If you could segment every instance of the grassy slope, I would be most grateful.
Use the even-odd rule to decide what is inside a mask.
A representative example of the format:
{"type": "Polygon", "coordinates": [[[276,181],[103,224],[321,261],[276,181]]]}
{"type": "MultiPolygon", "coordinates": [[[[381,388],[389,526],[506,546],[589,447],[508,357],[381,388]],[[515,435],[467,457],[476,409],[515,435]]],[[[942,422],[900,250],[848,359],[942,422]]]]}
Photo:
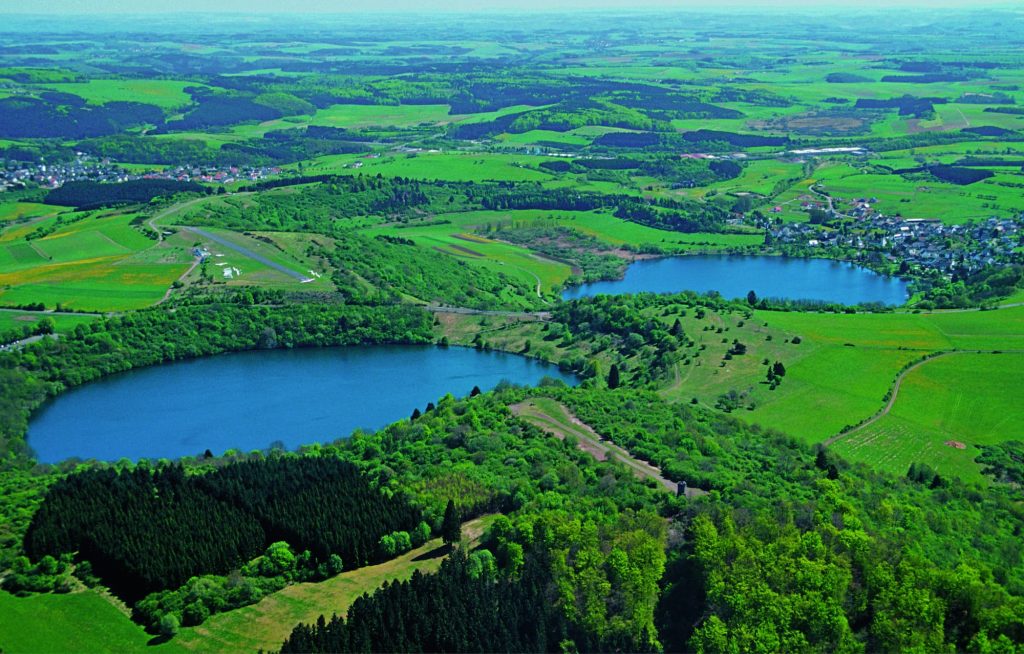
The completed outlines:
{"type": "Polygon", "coordinates": [[[1021,372],[1024,368],[1024,354],[961,354],[931,361],[908,374],[901,386],[895,405],[888,415],[869,427],[835,443],[834,448],[848,458],[868,461],[879,468],[902,475],[914,461],[925,461],[941,474],[981,480],[981,474],[973,460],[980,452],[974,445],[1024,439],[1024,405],[1020,401],[1022,386],[1021,372]],[[964,450],[948,445],[946,441],[959,441],[968,447],[964,450]]]}
{"type": "MultiPolygon", "coordinates": [[[[147,643],[153,638],[112,604],[92,589],[64,595],[45,594],[19,598],[0,590],[0,649],[8,654],[51,652],[140,652],[148,650],[147,643]]],[[[174,643],[168,643],[158,649],[168,652],[183,651],[174,643]]]]}
{"type": "MultiPolygon", "coordinates": [[[[445,553],[440,539],[433,539],[423,546],[383,564],[347,571],[324,582],[295,584],[265,598],[257,604],[214,616],[198,627],[182,628],[174,639],[157,644],[147,633],[96,591],[90,590],[63,595],[43,594],[20,599],[0,590],[0,649],[8,654],[54,652],[156,652],[170,654],[189,651],[208,652],[251,652],[277,649],[298,622],[314,622],[321,614],[344,613],[352,602],[364,593],[372,592],[386,581],[408,579],[414,571],[431,572],[438,568],[445,553]]],[[[486,516],[463,524],[463,544],[474,545],[494,517],[486,516]]]]}

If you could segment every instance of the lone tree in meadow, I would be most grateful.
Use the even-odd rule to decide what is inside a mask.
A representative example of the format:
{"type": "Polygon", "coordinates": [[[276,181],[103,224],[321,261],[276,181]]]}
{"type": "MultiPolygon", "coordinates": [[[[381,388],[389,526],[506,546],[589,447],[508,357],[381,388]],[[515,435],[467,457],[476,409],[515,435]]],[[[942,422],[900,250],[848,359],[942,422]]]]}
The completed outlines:
{"type": "Polygon", "coordinates": [[[443,542],[448,545],[451,546],[461,541],[461,525],[459,520],[459,516],[455,508],[453,500],[449,500],[443,518],[441,532],[443,542]]]}
{"type": "Polygon", "coordinates": [[[613,364],[610,369],[607,380],[607,385],[609,389],[617,389],[620,385],[620,372],[617,364],[613,364]]]}
{"type": "Polygon", "coordinates": [[[747,303],[751,306],[757,305],[758,298],[754,290],[750,290],[747,295],[747,303]]]}

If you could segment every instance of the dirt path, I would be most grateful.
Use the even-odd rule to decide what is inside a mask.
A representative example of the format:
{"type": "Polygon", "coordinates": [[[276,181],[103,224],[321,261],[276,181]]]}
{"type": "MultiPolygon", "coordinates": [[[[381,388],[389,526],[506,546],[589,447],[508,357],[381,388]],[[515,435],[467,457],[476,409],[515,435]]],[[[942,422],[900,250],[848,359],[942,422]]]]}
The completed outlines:
{"type": "MultiPolygon", "coordinates": [[[[557,402],[543,398],[529,399],[509,407],[515,415],[563,440],[570,435],[577,440],[580,449],[590,454],[597,460],[604,461],[611,457],[629,467],[638,478],[655,480],[665,491],[676,493],[678,484],[662,476],[659,469],[632,456],[627,450],[605,439],[589,426],[574,416],[568,408],[557,402]]],[[[704,490],[693,488],[687,488],[686,497],[692,497],[705,494],[704,490]]]]}
{"type": "Polygon", "coordinates": [[[847,432],[838,434],[824,441],[823,445],[827,447],[838,441],[862,430],[868,427],[889,414],[897,399],[901,385],[906,376],[913,371],[928,363],[950,355],[972,353],[981,355],[981,351],[945,351],[917,362],[906,369],[898,375],[891,390],[888,402],[882,409],[868,419],[847,432]]]}
{"type": "MultiPolygon", "coordinates": [[[[189,267],[176,281],[183,281],[201,262],[203,258],[196,256],[189,267]]],[[[174,290],[174,286],[172,284],[165,292],[161,299],[152,306],[157,306],[168,300],[174,290]]]]}
{"type": "Polygon", "coordinates": [[[156,226],[156,221],[161,219],[174,212],[188,208],[208,198],[205,196],[203,197],[195,198],[186,202],[173,205],[167,208],[145,221],[145,224],[157,234],[159,243],[164,240],[163,230],[156,226]]]}

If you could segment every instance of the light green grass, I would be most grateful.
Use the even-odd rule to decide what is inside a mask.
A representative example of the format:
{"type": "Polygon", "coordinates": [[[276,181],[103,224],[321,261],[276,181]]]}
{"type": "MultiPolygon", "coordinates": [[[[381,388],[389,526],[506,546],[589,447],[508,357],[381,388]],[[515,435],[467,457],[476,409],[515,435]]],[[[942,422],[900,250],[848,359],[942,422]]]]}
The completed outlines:
{"type": "Polygon", "coordinates": [[[374,159],[351,155],[340,155],[318,158],[306,164],[304,169],[306,174],[324,174],[331,173],[397,176],[425,179],[438,179],[452,181],[477,181],[496,180],[519,181],[544,181],[552,179],[549,174],[536,169],[541,162],[551,160],[547,157],[524,155],[481,153],[437,153],[424,152],[411,155],[389,155],[374,159]],[[357,170],[346,167],[357,160],[363,163],[363,167],[357,170]]]}
{"type": "Polygon", "coordinates": [[[998,172],[994,177],[970,185],[962,186],[941,182],[926,175],[917,179],[907,179],[901,175],[868,173],[847,164],[834,164],[818,170],[814,179],[835,198],[845,200],[863,197],[877,197],[879,201],[876,205],[883,213],[911,218],[937,218],[952,224],[965,222],[971,219],[985,219],[994,215],[1015,215],[1024,210],[1024,197],[1016,187],[1002,185],[1024,183],[1024,176],[1010,169],[998,172]]]}
{"type": "Polygon", "coordinates": [[[411,127],[424,123],[436,125],[455,122],[458,117],[449,115],[449,105],[360,105],[338,104],[317,111],[309,124],[318,126],[341,127],[350,129],[372,127],[411,127]]]}
{"type": "Polygon", "coordinates": [[[68,210],[67,207],[26,202],[0,202],[0,223],[4,223],[21,220],[28,220],[45,216],[55,215],[68,210]]]}
{"type": "Polygon", "coordinates": [[[84,314],[79,315],[69,314],[59,314],[10,310],[0,310],[0,333],[20,329],[26,326],[32,327],[44,318],[49,318],[54,321],[56,328],[58,332],[66,332],[81,324],[87,324],[97,319],[96,315],[84,314]]]}
{"type": "MultiPolygon", "coordinates": [[[[0,649],[8,654],[36,654],[66,652],[80,652],[101,653],[154,651],[146,645],[152,638],[139,626],[132,622],[111,603],[92,590],[67,594],[43,594],[20,598],[0,590],[0,649]]],[[[180,653],[183,649],[172,642],[158,647],[155,651],[180,653]]]]}
{"type": "MultiPolygon", "coordinates": [[[[1024,350],[1024,306],[993,311],[941,312],[936,313],[844,314],[759,311],[741,327],[737,316],[711,314],[703,321],[696,320],[692,314],[682,319],[685,332],[707,348],[695,363],[678,367],[678,375],[663,392],[671,399],[686,401],[695,396],[704,404],[713,405],[717,396],[730,390],[748,393],[756,408],[738,411],[737,417],[781,430],[808,443],[821,442],[839,433],[845,426],[858,424],[883,408],[886,396],[901,368],[928,353],[952,350],[1024,350]],[[763,383],[766,369],[762,359],[783,361],[788,373],[774,392],[763,383]],[[730,342],[734,337],[748,346],[748,353],[720,364],[728,344],[721,344],[723,338],[730,342]],[[703,329],[707,325],[728,330],[721,334],[703,329]],[[785,342],[799,335],[800,345],[785,342]]],[[[881,427],[898,435],[904,454],[891,454],[893,460],[867,457],[852,447],[839,450],[852,458],[903,472],[912,454],[926,464],[947,465],[956,454],[946,449],[914,450],[907,445],[917,439],[934,439],[937,427],[921,420],[909,420],[917,410],[910,404],[906,414],[897,414],[881,427]]],[[[988,399],[971,406],[971,397],[989,386],[973,386],[970,380],[982,371],[963,370],[964,384],[958,383],[955,371],[928,389],[929,400],[937,407],[960,405],[964,413],[949,419],[950,429],[958,429],[974,420],[972,411],[989,411],[994,408],[988,399]]],[[[994,371],[992,384],[999,383],[1004,404],[1024,391],[1024,378],[1020,374],[1019,357],[963,354],[941,359],[943,370],[978,355],[979,366],[1002,364],[1006,372],[994,371]]],[[[962,466],[949,469],[971,478],[977,471],[962,466]]],[[[995,410],[992,420],[999,420],[1000,414],[1015,415],[1016,409],[1007,412],[995,410]]],[[[978,429],[989,429],[984,434],[996,433],[978,420],[978,429]]],[[[931,408],[918,412],[939,416],[931,408]]]]}
{"type": "Polygon", "coordinates": [[[168,110],[180,108],[190,103],[191,98],[183,89],[190,86],[203,86],[190,81],[133,79],[129,80],[107,79],[95,79],[82,83],[70,83],[48,84],[47,87],[55,91],[77,95],[83,98],[91,104],[103,104],[114,101],[138,102],[155,105],[168,110]]]}
{"type": "Polygon", "coordinates": [[[942,475],[979,480],[983,477],[974,459],[981,453],[975,446],[1024,439],[1024,404],[1019,399],[1024,396],[1024,354],[958,354],[935,359],[909,373],[904,380],[891,413],[874,424],[835,443],[834,449],[848,458],[866,462],[877,468],[900,474],[905,474],[911,463],[924,461],[942,475]],[[967,445],[966,449],[959,449],[945,443],[953,441],[967,445]]]}
{"type": "Polygon", "coordinates": [[[55,220],[49,217],[33,225],[17,226],[6,231],[0,239],[0,303],[10,305],[42,302],[50,309],[60,304],[67,308],[88,311],[111,311],[143,308],[160,300],[168,288],[187,268],[191,257],[184,245],[159,244],[145,237],[139,229],[130,224],[134,216],[117,212],[90,217],[64,226],[48,236],[28,241],[23,236],[55,220]]]}
{"type": "MultiPolygon", "coordinates": [[[[322,613],[329,619],[332,614],[344,615],[351,603],[364,593],[371,593],[387,581],[409,579],[416,569],[426,574],[437,570],[445,553],[440,539],[433,539],[424,545],[385,563],[344,572],[323,582],[295,584],[265,598],[256,604],[226,613],[214,615],[199,627],[185,628],[171,641],[172,645],[196,652],[235,652],[276,651],[299,622],[314,623],[322,613]]],[[[463,524],[463,541],[473,545],[495,517],[486,516],[463,524]]]]}

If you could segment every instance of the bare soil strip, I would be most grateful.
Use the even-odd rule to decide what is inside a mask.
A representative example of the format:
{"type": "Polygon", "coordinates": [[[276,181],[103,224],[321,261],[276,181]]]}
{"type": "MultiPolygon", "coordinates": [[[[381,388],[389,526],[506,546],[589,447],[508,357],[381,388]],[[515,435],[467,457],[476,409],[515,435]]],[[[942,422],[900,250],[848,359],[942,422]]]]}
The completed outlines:
{"type": "MultiPolygon", "coordinates": [[[[665,490],[673,493],[677,491],[677,483],[664,477],[659,469],[632,456],[629,452],[601,436],[589,426],[574,416],[570,410],[560,403],[550,402],[546,408],[539,405],[536,400],[529,399],[509,407],[515,415],[562,440],[569,436],[575,437],[580,449],[602,461],[612,458],[629,467],[638,478],[654,479],[665,490]]],[[[703,490],[695,488],[687,488],[686,497],[692,497],[705,494],[703,490]]]]}

